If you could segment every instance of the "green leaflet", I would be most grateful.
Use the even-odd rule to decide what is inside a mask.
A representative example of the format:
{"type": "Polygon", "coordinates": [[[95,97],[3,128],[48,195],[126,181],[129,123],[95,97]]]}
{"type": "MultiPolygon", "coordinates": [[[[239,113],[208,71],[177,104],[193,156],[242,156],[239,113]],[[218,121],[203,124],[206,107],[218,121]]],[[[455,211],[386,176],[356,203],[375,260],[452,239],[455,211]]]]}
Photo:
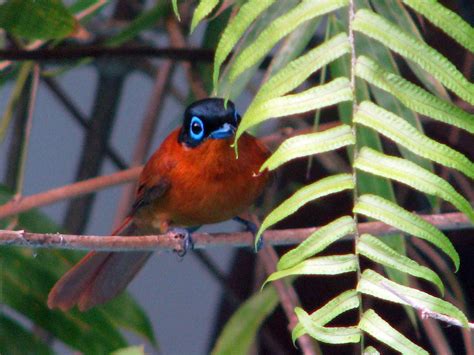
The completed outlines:
{"type": "Polygon", "coordinates": [[[193,16],[191,24],[190,32],[192,33],[198,24],[218,5],[219,1],[220,0],[200,0],[199,4],[195,10],[193,16]]]}
{"type": "Polygon", "coordinates": [[[211,353],[212,355],[235,354],[248,354],[251,346],[261,325],[268,315],[272,313],[275,308],[278,304],[279,299],[274,288],[270,287],[254,295],[241,305],[226,324],[221,332],[211,353]]]}
{"type": "Polygon", "coordinates": [[[403,0],[403,2],[425,17],[464,47],[474,53],[474,28],[467,23],[458,15],[454,12],[448,9],[435,0],[403,0]]]}
{"type": "Polygon", "coordinates": [[[281,39],[291,32],[304,22],[332,11],[348,4],[348,0],[303,0],[301,3],[287,13],[281,16],[274,21],[260,34],[256,40],[241,52],[232,66],[230,73],[230,81],[234,81],[240,74],[257,62],[281,39]]]}
{"type": "Polygon", "coordinates": [[[380,354],[377,349],[371,346],[364,348],[364,355],[380,355],[380,354]]]}
{"type": "Polygon", "coordinates": [[[422,278],[435,284],[439,289],[442,294],[444,294],[444,286],[440,278],[435,272],[428,268],[419,264],[415,261],[397,252],[385,244],[378,238],[368,234],[363,234],[360,238],[357,244],[357,253],[358,253],[378,263],[398,270],[409,274],[416,277],[422,278]]]}
{"type": "Polygon", "coordinates": [[[14,354],[27,354],[50,355],[55,353],[36,335],[29,330],[25,329],[21,324],[2,313],[0,315],[0,352],[5,355],[14,354]]]}
{"type": "Polygon", "coordinates": [[[319,341],[331,344],[335,344],[356,343],[360,342],[360,330],[356,327],[323,327],[319,325],[314,321],[311,318],[303,309],[298,307],[294,309],[300,323],[308,334],[319,341]]]}
{"type": "Polygon", "coordinates": [[[462,326],[468,327],[468,320],[461,310],[450,303],[421,291],[408,287],[400,285],[386,278],[372,270],[366,269],[362,274],[357,287],[357,291],[381,299],[400,304],[408,305],[414,308],[422,311],[425,309],[451,317],[459,321],[462,326]]]}
{"type": "Polygon", "coordinates": [[[9,0],[0,4],[0,27],[14,35],[26,38],[30,40],[39,39],[47,40],[52,39],[61,39],[70,35],[74,32],[78,23],[62,2],[57,0],[9,0]]]}
{"type": "Polygon", "coordinates": [[[393,73],[386,71],[373,60],[365,56],[361,56],[357,59],[356,70],[356,75],[381,89],[386,91],[393,95],[407,107],[421,114],[432,118],[438,121],[450,124],[474,134],[474,115],[462,110],[458,107],[431,94],[422,88],[393,73]]]}
{"type": "Polygon", "coordinates": [[[437,51],[418,39],[409,34],[399,27],[393,24],[371,11],[365,9],[357,11],[353,24],[353,29],[379,41],[392,50],[398,53],[404,57],[415,62],[441,82],[445,86],[467,102],[474,104],[474,84],[470,83],[455,66],[437,51]]]}
{"type": "Polygon", "coordinates": [[[172,5],[173,11],[176,17],[179,21],[181,21],[178,7],[178,0],[172,0],[172,5]]]}
{"type": "Polygon", "coordinates": [[[255,19],[266,9],[276,1],[274,0],[250,0],[242,6],[237,14],[229,23],[222,34],[216,49],[214,62],[213,79],[214,91],[218,92],[217,84],[221,65],[240,39],[244,33],[255,19]]]}
{"type": "Polygon", "coordinates": [[[317,86],[299,93],[270,99],[264,101],[260,101],[248,109],[243,118],[237,130],[235,138],[236,142],[244,131],[251,127],[268,119],[280,117],[306,112],[324,107],[330,106],[343,101],[352,101],[352,92],[350,88],[350,81],[346,78],[338,78],[324,85],[317,86]]]}
{"type": "Polygon", "coordinates": [[[407,354],[428,355],[429,353],[417,345],[412,342],[402,334],[395,329],[371,309],[369,309],[364,314],[359,323],[359,328],[365,332],[371,335],[376,339],[382,342],[403,354],[407,354]]]}
{"type": "MultiPolygon", "coordinates": [[[[359,307],[360,300],[356,290],[349,290],[342,293],[331,300],[319,309],[314,312],[310,315],[312,321],[321,326],[325,325],[334,319],[341,314],[349,310],[359,307]]],[[[299,323],[293,328],[292,335],[293,342],[302,335],[306,334],[305,330],[302,325],[299,323]]]]}
{"type": "Polygon", "coordinates": [[[364,101],[359,105],[358,109],[353,118],[354,122],[362,124],[373,129],[414,153],[445,166],[461,171],[470,178],[474,178],[474,164],[464,155],[446,145],[437,142],[424,135],[402,118],[368,101],[364,101]]]}
{"type": "Polygon", "coordinates": [[[456,270],[459,268],[459,256],[451,242],[441,231],[415,214],[411,213],[394,203],[378,196],[366,194],[359,197],[357,202],[353,209],[353,212],[381,221],[398,229],[406,233],[428,241],[435,245],[446,253],[454,262],[456,270]]]}
{"type": "Polygon", "coordinates": [[[301,84],[312,74],[318,70],[341,56],[350,52],[350,44],[346,33],[340,33],[311,50],[305,54],[292,61],[274,75],[266,82],[261,86],[254,99],[254,102],[257,102],[284,95],[296,88],[301,84]]]}
{"type": "Polygon", "coordinates": [[[144,346],[142,345],[138,346],[132,346],[120,349],[117,350],[112,352],[110,355],[145,355],[144,346]]]}
{"type": "Polygon", "coordinates": [[[357,270],[357,257],[353,254],[349,254],[345,255],[337,255],[318,257],[307,259],[292,267],[272,273],[265,282],[262,287],[268,282],[277,280],[292,275],[335,275],[355,271],[357,270]]]}
{"type": "Polygon", "coordinates": [[[437,196],[453,204],[457,209],[466,214],[471,221],[474,221],[474,211],[469,202],[452,187],[447,181],[409,161],[401,158],[386,155],[364,146],[359,153],[354,164],[357,169],[386,178],[398,181],[407,185],[421,192],[437,196]]]}
{"type": "Polygon", "coordinates": [[[355,139],[350,126],[348,125],[342,125],[321,132],[317,132],[309,134],[303,134],[285,140],[279,147],[265,162],[260,169],[260,172],[266,169],[273,170],[287,162],[293,159],[335,150],[342,147],[355,144],[355,139]]]}
{"type": "Polygon", "coordinates": [[[321,197],[345,190],[354,188],[353,176],[349,174],[339,174],[324,178],[316,182],[304,187],[299,190],[277,207],[269,214],[267,216],[262,223],[256,236],[255,244],[257,247],[261,234],[268,228],[296,211],[305,204],[321,197]]]}
{"type": "Polygon", "coordinates": [[[352,217],[348,216],[343,216],[321,228],[312,234],[296,247],[282,256],[278,262],[277,269],[279,271],[292,267],[304,260],[320,252],[337,240],[347,235],[354,233],[356,229],[356,226],[352,217]]]}

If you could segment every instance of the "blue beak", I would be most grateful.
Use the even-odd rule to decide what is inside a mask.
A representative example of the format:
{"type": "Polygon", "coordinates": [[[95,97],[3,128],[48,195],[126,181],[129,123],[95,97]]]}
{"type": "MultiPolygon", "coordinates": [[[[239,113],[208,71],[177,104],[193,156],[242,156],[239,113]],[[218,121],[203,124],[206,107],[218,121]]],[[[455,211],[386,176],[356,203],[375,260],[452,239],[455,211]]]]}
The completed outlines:
{"type": "Polygon", "coordinates": [[[218,129],[212,132],[209,136],[214,139],[223,139],[228,138],[233,136],[235,132],[235,127],[228,123],[226,123],[223,125],[218,129]]]}

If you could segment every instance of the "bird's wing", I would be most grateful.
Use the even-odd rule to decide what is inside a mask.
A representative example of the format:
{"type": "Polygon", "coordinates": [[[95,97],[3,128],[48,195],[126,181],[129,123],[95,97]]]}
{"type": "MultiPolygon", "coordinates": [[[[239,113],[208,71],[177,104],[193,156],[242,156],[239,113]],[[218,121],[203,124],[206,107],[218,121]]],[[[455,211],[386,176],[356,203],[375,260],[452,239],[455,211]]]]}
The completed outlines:
{"type": "Polygon", "coordinates": [[[164,195],[169,189],[171,185],[168,179],[160,178],[155,180],[151,186],[148,181],[140,182],[137,192],[135,200],[131,210],[130,215],[134,215],[139,209],[146,206],[150,204],[164,195]]]}

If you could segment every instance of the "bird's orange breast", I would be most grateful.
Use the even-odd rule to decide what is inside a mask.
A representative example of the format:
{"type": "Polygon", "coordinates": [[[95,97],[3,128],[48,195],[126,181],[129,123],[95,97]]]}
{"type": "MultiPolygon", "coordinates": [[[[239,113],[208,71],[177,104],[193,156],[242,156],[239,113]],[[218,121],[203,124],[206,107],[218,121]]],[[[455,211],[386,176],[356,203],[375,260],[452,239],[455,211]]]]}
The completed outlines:
{"type": "Polygon", "coordinates": [[[269,155],[269,151],[252,136],[245,134],[239,139],[238,148],[239,156],[236,160],[235,152],[231,145],[234,139],[208,139],[195,148],[189,148],[178,142],[179,128],[170,134],[145,166],[140,179],[141,183],[151,187],[163,181],[169,182],[169,187],[165,193],[137,213],[137,219],[147,225],[151,224],[162,229],[168,225],[193,226],[220,222],[235,217],[247,209],[262,192],[268,179],[268,171],[258,173],[260,167],[269,155]]]}

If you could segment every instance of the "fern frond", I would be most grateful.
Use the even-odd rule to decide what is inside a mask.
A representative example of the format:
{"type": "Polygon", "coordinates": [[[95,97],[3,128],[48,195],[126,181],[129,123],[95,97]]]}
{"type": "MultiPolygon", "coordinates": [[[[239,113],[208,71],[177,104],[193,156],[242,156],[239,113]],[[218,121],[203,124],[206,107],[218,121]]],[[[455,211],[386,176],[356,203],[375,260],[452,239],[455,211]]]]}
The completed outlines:
{"type": "Polygon", "coordinates": [[[464,111],[458,107],[431,94],[420,87],[395,74],[386,71],[373,60],[364,56],[360,56],[357,60],[356,71],[356,75],[373,85],[392,94],[406,106],[418,113],[432,118],[438,121],[450,124],[474,134],[474,115],[464,111]]]}
{"type": "Polygon", "coordinates": [[[454,65],[436,50],[404,31],[404,30],[371,11],[363,9],[357,12],[353,24],[353,29],[379,41],[392,50],[398,53],[407,59],[412,60],[436,78],[445,86],[467,102],[474,104],[474,84],[470,83],[454,65]]]}
{"type": "Polygon", "coordinates": [[[259,36],[255,41],[242,51],[230,69],[229,79],[232,83],[238,76],[264,56],[281,39],[291,32],[302,23],[347,5],[349,0],[303,0],[300,4],[286,14],[283,15],[271,23],[259,36]]]}
{"type": "Polygon", "coordinates": [[[422,278],[436,285],[442,294],[444,294],[444,286],[440,278],[435,272],[428,268],[419,264],[413,260],[397,252],[388,246],[379,239],[368,234],[363,234],[360,238],[356,249],[359,254],[363,255],[369,259],[385,266],[387,266],[416,277],[422,278]]]}
{"type": "Polygon", "coordinates": [[[420,310],[427,309],[431,311],[451,317],[459,321],[464,327],[468,327],[468,320],[462,311],[450,303],[421,291],[408,287],[400,285],[386,278],[372,270],[366,269],[362,274],[357,287],[357,291],[377,298],[396,303],[410,306],[420,310]]]}
{"type": "Polygon", "coordinates": [[[352,217],[346,216],[339,218],[316,231],[307,238],[295,248],[289,251],[281,257],[277,265],[277,270],[283,270],[294,266],[306,259],[322,251],[337,240],[347,235],[354,233],[356,229],[355,223],[352,217]]]}
{"type": "Polygon", "coordinates": [[[456,270],[459,268],[459,256],[451,242],[444,234],[435,227],[418,216],[408,211],[394,203],[376,195],[365,194],[359,197],[353,209],[353,212],[381,221],[406,233],[428,241],[442,250],[453,260],[456,270]]]}
{"type": "Polygon", "coordinates": [[[462,172],[470,178],[474,178],[474,164],[464,155],[446,145],[437,142],[420,133],[417,129],[408,123],[402,118],[368,101],[364,101],[359,105],[358,109],[353,118],[354,122],[358,123],[373,129],[414,153],[448,167],[453,168],[462,172]]]}
{"type": "Polygon", "coordinates": [[[435,0],[403,0],[403,2],[425,17],[431,22],[454,39],[460,44],[470,51],[474,53],[474,28],[466,22],[458,15],[445,7],[435,0]]]}
{"type": "Polygon", "coordinates": [[[213,9],[218,5],[219,1],[220,0],[200,0],[199,4],[195,10],[193,16],[191,24],[190,32],[192,33],[197,26],[206,16],[210,14],[213,9]]]}
{"type": "Polygon", "coordinates": [[[401,158],[385,155],[367,147],[363,147],[358,155],[354,165],[357,169],[382,177],[400,182],[424,193],[433,195],[443,199],[453,205],[460,211],[466,214],[471,221],[474,221],[474,211],[469,202],[460,194],[445,180],[411,162],[401,158]]]}
{"type": "Polygon", "coordinates": [[[316,182],[304,187],[299,190],[277,207],[269,214],[267,216],[262,223],[256,236],[255,245],[257,246],[262,233],[271,226],[286,217],[295,212],[304,205],[309,202],[317,199],[321,197],[336,193],[345,190],[354,188],[354,182],[351,174],[339,174],[324,178],[316,182]]]}
{"type": "Polygon", "coordinates": [[[342,125],[337,127],[332,128],[325,131],[295,136],[284,141],[279,147],[264,163],[260,169],[261,172],[266,169],[273,170],[287,162],[293,159],[335,150],[342,147],[355,144],[355,139],[351,127],[348,125],[342,125]]]}
{"type": "Polygon", "coordinates": [[[365,332],[371,335],[376,339],[382,342],[403,354],[429,355],[429,353],[417,345],[412,342],[402,334],[395,329],[387,322],[380,317],[376,312],[369,308],[363,315],[359,323],[359,328],[365,332]]]}
{"type": "Polygon", "coordinates": [[[360,330],[356,327],[323,327],[317,324],[311,318],[303,309],[298,307],[294,309],[300,323],[303,327],[306,333],[307,333],[314,338],[320,341],[331,344],[337,344],[356,343],[360,342],[360,330]]]}

